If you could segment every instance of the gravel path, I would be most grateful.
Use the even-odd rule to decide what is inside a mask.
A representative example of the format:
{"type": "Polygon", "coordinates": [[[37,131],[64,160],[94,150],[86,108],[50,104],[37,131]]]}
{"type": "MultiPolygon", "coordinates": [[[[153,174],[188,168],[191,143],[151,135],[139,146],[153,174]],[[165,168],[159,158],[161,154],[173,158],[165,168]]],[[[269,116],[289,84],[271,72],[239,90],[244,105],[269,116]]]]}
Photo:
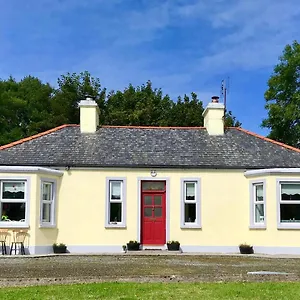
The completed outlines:
{"type": "Polygon", "coordinates": [[[20,286],[50,284],[114,281],[127,282],[125,281],[144,282],[203,282],[244,281],[300,281],[300,258],[277,258],[246,256],[190,255],[128,255],[66,255],[35,257],[0,257],[0,265],[1,271],[0,286],[20,286]],[[285,272],[289,274],[283,275],[248,275],[247,272],[257,272],[255,271],[285,272]]]}

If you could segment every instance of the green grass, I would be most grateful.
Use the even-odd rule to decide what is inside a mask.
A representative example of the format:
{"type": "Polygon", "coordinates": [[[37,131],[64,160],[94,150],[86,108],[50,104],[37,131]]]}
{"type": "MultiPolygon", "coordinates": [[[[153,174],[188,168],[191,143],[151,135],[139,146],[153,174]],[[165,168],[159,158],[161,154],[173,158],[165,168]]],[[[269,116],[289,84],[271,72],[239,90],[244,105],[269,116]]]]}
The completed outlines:
{"type": "Polygon", "coordinates": [[[48,286],[21,287],[7,288],[0,288],[0,299],[60,299],[128,299],[172,299],[176,300],[185,299],[203,299],[207,300],[214,299],[287,299],[300,299],[300,283],[97,283],[93,284],[56,285],[48,286]]]}

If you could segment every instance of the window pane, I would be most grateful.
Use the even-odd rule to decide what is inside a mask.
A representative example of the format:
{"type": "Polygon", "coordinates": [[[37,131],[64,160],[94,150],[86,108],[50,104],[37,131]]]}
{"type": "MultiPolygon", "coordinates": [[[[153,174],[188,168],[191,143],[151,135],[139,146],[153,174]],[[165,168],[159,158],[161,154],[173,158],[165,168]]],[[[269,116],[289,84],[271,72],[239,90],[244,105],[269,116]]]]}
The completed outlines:
{"type": "Polygon", "coordinates": [[[42,199],[45,200],[50,200],[48,201],[52,200],[52,183],[43,183],[43,192],[42,199]]]}
{"type": "Polygon", "coordinates": [[[24,199],[25,191],[25,182],[3,182],[3,188],[2,195],[2,199],[24,199]]]}
{"type": "Polygon", "coordinates": [[[255,207],[255,222],[258,223],[263,223],[264,221],[264,204],[256,204],[255,207]]]}
{"type": "Polygon", "coordinates": [[[196,220],[196,203],[193,203],[189,204],[185,203],[185,222],[195,222],[196,220]]]}
{"type": "Polygon", "coordinates": [[[161,181],[151,181],[147,182],[142,182],[142,189],[143,191],[148,190],[163,190],[161,191],[165,190],[165,182],[161,181]]]}
{"type": "Polygon", "coordinates": [[[25,203],[2,203],[1,208],[2,214],[2,218],[0,218],[4,221],[8,220],[9,221],[25,221],[25,203]]]}
{"type": "Polygon", "coordinates": [[[154,204],[157,205],[162,205],[162,196],[154,196],[154,204]]]}
{"type": "Polygon", "coordinates": [[[300,184],[281,184],[281,194],[282,200],[299,200],[300,202],[300,184]]]}
{"type": "Polygon", "coordinates": [[[154,217],[162,217],[162,208],[160,207],[155,207],[154,210],[154,217]]]}
{"type": "Polygon", "coordinates": [[[191,182],[192,183],[186,183],[186,200],[195,200],[195,183],[191,182]]]}
{"type": "Polygon", "coordinates": [[[121,222],[122,208],[122,204],[120,203],[110,203],[110,222],[121,222]]]}
{"type": "Polygon", "coordinates": [[[144,205],[152,205],[152,196],[144,196],[144,205]]]}
{"type": "Polygon", "coordinates": [[[147,207],[145,208],[144,209],[144,217],[152,217],[152,208],[147,207]]]}
{"type": "Polygon", "coordinates": [[[44,203],[43,205],[42,220],[44,222],[51,222],[51,204],[49,203],[44,203]]]}
{"type": "Polygon", "coordinates": [[[280,207],[280,221],[283,222],[300,222],[300,204],[281,204],[280,207]]]}
{"type": "Polygon", "coordinates": [[[255,192],[256,196],[255,200],[257,201],[261,201],[265,200],[263,198],[263,185],[255,185],[255,192]]]}
{"type": "Polygon", "coordinates": [[[116,200],[120,200],[121,198],[121,182],[119,181],[111,181],[111,199],[116,200]]]}

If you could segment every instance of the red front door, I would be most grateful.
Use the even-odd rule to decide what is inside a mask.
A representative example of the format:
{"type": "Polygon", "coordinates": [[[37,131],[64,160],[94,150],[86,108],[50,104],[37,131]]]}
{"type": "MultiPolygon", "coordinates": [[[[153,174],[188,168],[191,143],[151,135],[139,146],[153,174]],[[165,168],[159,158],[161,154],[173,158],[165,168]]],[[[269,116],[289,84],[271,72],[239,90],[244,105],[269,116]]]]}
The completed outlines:
{"type": "Polygon", "coordinates": [[[142,209],[141,216],[142,214],[141,233],[141,243],[144,245],[164,245],[166,242],[166,206],[165,191],[146,191],[142,193],[142,203],[141,207],[142,209]]]}

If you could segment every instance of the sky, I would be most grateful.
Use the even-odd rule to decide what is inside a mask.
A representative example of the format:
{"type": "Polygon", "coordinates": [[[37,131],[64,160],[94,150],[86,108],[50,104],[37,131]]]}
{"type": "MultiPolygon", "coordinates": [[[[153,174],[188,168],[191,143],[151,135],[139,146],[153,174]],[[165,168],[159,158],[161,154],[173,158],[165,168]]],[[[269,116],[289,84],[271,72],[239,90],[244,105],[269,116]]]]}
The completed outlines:
{"type": "Polygon", "coordinates": [[[102,85],[110,90],[124,89],[129,83],[140,85],[151,79],[154,87],[160,88],[174,100],[180,95],[196,92],[205,105],[210,101],[212,95],[220,95],[222,80],[226,79],[229,84],[227,107],[242,124],[242,127],[266,136],[269,130],[260,127],[263,119],[267,117],[265,106],[264,93],[267,88],[267,82],[285,46],[300,38],[300,6],[298,0],[132,0],[25,0],[0,0],[0,78],[5,79],[11,75],[18,80],[28,75],[34,75],[44,81],[55,85],[59,76],[68,72],[89,71],[92,76],[100,78],[102,85]]]}

